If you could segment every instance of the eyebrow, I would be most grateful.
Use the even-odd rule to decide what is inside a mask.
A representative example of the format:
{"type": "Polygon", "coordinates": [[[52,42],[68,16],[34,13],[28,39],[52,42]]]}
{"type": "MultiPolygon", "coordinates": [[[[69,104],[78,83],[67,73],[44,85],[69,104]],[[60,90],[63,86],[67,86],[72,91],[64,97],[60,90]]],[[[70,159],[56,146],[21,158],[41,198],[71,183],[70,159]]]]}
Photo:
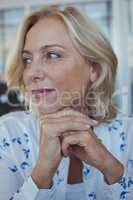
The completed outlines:
{"type": "MultiPolygon", "coordinates": [[[[63,46],[59,44],[53,44],[51,45],[45,45],[40,48],[39,51],[42,52],[49,48],[54,47],[58,47],[62,48],[66,50],[67,49],[63,46]]],[[[24,49],[22,52],[23,53],[30,54],[32,53],[28,50],[24,49]]]]}

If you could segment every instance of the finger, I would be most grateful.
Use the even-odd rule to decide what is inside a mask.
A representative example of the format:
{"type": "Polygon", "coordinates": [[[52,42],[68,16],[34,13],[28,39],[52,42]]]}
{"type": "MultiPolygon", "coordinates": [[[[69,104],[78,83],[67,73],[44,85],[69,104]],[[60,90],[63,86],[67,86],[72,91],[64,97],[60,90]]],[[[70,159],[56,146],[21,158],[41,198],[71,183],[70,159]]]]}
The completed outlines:
{"type": "Polygon", "coordinates": [[[64,154],[64,155],[68,155],[69,153],[69,147],[71,147],[73,145],[77,145],[82,146],[82,138],[80,133],[78,133],[75,138],[75,135],[70,135],[66,137],[63,138],[62,143],[62,147],[61,145],[62,151],[64,154]]]}
{"type": "Polygon", "coordinates": [[[44,135],[45,135],[43,127],[41,125],[40,130],[40,146],[41,144],[41,143],[44,139],[44,135]]]}
{"type": "Polygon", "coordinates": [[[76,116],[68,116],[57,118],[47,118],[46,116],[41,118],[40,117],[40,122],[43,123],[48,123],[50,121],[54,123],[60,123],[58,122],[63,123],[68,123],[70,121],[74,123],[77,122],[85,124],[88,124],[90,126],[94,126],[94,124],[96,124],[94,121],[86,117],[82,118],[84,117],[79,116],[75,117],[76,116]]]}
{"type": "Polygon", "coordinates": [[[88,120],[80,118],[70,117],[65,117],[67,118],[63,118],[51,119],[43,119],[42,118],[41,123],[45,123],[43,124],[47,123],[46,124],[50,122],[53,123],[65,123],[66,124],[70,122],[71,124],[71,122],[74,123],[80,123],[85,125],[89,124],[87,125],[91,126],[91,123],[88,122],[88,120]]]}
{"type": "Polygon", "coordinates": [[[75,131],[88,130],[90,129],[90,124],[89,126],[88,122],[76,121],[76,120],[75,118],[73,122],[71,119],[67,119],[63,121],[59,120],[52,119],[50,120],[41,120],[41,126],[43,126],[43,128],[48,130],[50,131],[46,131],[52,134],[51,135],[51,136],[56,137],[56,136],[60,136],[63,132],[71,131],[75,131]]]}
{"type": "Polygon", "coordinates": [[[68,132],[63,132],[62,135],[63,138],[67,137],[65,136],[74,135],[81,134],[81,130],[80,132],[78,131],[66,131],[68,132]]]}
{"type": "MultiPolygon", "coordinates": [[[[71,108],[67,108],[66,110],[66,108],[62,110],[55,113],[48,114],[44,115],[44,119],[47,118],[47,119],[52,118],[56,118],[56,119],[58,118],[71,117],[71,120],[75,119],[73,118],[78,118],[79,120],[84,119],[82,120],[87,120],[90,125],[97,125],[98,122],[97,121],[90,118],[84,114],[71,108]]],[[[41,117],[43,117],[42,115],[41,117]]]]}
{"type": "Polygon", "coordinates": [[[76,135],[81,133],[81,131],[67,131],[62,133],[62,137],[64,140],[64,138],[72,135],[76,135]]]}

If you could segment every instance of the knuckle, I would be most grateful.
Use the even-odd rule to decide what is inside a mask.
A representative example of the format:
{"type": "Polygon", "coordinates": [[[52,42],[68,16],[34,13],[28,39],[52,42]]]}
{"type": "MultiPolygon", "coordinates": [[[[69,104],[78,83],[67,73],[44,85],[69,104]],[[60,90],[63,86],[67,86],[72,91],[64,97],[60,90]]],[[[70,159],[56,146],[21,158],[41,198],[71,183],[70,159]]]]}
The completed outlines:
{"type": "Polygon", "coordinates": [[[68,137],[64,137],[62,144],[62,145],[66,145],[68,141],[68,137]]]}
{"type": "Polygon", "coordinates": [[[68,119],[72,122],[76,121],[75,120],[75,117],[74,116],[70,116],[70,119],[68,119]]]}
{"type": "Polygon", "coordinates": [[[91,138],[91,134],[90,136],[89,132],[86,132],[85,136],[84,137],[88,140],[92,139],[91,138]]]}
{"type": "Polygon", "coordinates": [[[88,139],[90,139],[90,135],[88,134],[84,134],[84,138],[87,142],[88,139]]]}

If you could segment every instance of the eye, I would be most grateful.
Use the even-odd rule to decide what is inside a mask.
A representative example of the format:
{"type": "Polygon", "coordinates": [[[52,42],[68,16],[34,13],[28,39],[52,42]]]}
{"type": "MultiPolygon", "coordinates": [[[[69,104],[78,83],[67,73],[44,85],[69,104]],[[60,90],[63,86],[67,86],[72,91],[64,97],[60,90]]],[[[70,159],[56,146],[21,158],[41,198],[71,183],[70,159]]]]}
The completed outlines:
{"type": "Polygon", "coordinates": [[[48,52],[46,55],[47,59],[56,59],[61,57],[59,53],[53,52],[48,52]]]}
{"type": "Polygon", "coordinates": [[[23,57],[22,59],[24,64],[31,64],[32,63],[32,59],[27,57],[23,57]]]}

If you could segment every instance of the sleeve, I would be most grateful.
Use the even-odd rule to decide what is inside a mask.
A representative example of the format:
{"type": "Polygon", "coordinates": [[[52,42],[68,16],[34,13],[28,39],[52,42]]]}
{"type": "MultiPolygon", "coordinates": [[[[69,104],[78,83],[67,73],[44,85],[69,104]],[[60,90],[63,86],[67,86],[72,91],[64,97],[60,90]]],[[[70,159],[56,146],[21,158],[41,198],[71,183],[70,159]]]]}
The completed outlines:
{"type": "MultiPolygon", "coordinates": [[[[0,199],[5,200],[46,200],[56,200],[56,186],[54,183],[51,189],[38,189],[38,188],[32,179],[30,175],[26,176],[23,172],[22,167],[25,169],[26,165],[26,161],[25,163],[23,162],[25,165],[21,166],[20,168],[20,165],[19,160],[16,158],[20,157],[21,162],[23,158],[21,154],[19,156],[19,151],[17,151],[14,147],[12,143],[12,137],[9,135],[12,135],[11,127],[6,128],[5,125],[0,125],[0,176],[1,180],[0,185],[0,199]]],[[[22,147],[22,145],[19,139],[20,147],[22,147]]],[[[15,127],[14,130],[16,130],[15,127]]],[[[28,161],[27,164],[28,166],[28,161]]]]}
{"type": "Polygon", "coordinates": [[[123,148],[121,152],[122,155],[120,156],[123,158],[122,161],[124,165],[124,172],[123,176],[119,182],[120,192],[119,197],[120,195],[120,199],[130,200],[133,199],[133,118],[129,118],[128,117],[127,122],[125,126],[125,129],[123,133],[123,147],[125,147],[125,152],[123,148]],[[125,132],[125,137],[124,139],[124,134],[125,132]]]}
{"type": "Polygon", "coordinates": [[[55,200],[55,194],[53,194],[57,191],[56,190],[54,185],[51,189],[38,189],[34,182],[33,181],[31,177],[32,176],[29,176],[26,181],[25,181],[23,185],[19,190],[19,191],[12,195],[14,196],[10,197],[14,200],[30,200],[28,199],[33,200],[55,200]]]}
{"type": "Polygon", "coordinates": [[[129,200],[133,199],[133,120],[132,118],[128,118],[125,124],[126,124],[124,129],[120,132],[120,136],[121,140],[119,147],[120,151],[120,155],[119,159],[122,163],[124,166],[124,172],[122,177],[119,181],[119,182],[112,185],[107,185],[105,182],[105,186],[108,192],[111,191],[113,196],[112,199],[125,200],[129,200]]]}
{"type": "MultiPolygon", "coordinates": [[[[0,175],[2,182],[1,180],[0,187],[0,196],[2,200],[30,200],[46,200],[55,200],[55,196],[56,196],[55,192],[56,192],[54,184],[51,189],[38,189],[36,185],[32,179],[31,176],[27,177],[23,182],[21,176],[17,171],[15,174],[15,166],[14,168],[14,172],[10,172],[7,167],[6,167],[2,164],[4,163],[0,164],[0,175]]],[[[5,164],[8,165],[8,162],[5,164]]]]}
{"type": "Polygon", "coordinates": [[[133,199],[133,175],[131,171],[126,167],[125,168],[124,173],[122,177],[119,181],[120,182],[114,183],[116,184],[108,185],[104,180],[104,188],[103,186],[104,192],[104,196],[106,196],[106,199],[110,199],[115,200],[115,199],[120,200],[129,200],[133,199]]]}

